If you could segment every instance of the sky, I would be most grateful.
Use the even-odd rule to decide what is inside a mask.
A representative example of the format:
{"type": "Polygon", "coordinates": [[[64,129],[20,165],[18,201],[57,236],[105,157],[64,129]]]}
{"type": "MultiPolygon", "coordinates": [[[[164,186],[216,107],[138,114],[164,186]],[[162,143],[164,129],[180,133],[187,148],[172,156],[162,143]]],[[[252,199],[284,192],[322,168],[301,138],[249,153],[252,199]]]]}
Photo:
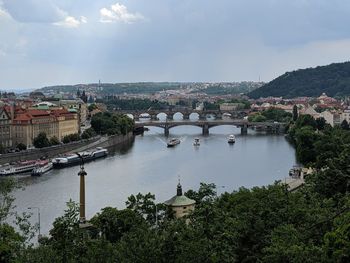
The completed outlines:
{"type": "Polygon", "coordinates": [[[32,89],[50,85],[107,82],[111,83],[149,81],[199,81],[208,82],[257,80],[270,81],[287,71],[350,60],[350,1],[346,0],[173,0],[0,0],[0,90],[32,89]]]}

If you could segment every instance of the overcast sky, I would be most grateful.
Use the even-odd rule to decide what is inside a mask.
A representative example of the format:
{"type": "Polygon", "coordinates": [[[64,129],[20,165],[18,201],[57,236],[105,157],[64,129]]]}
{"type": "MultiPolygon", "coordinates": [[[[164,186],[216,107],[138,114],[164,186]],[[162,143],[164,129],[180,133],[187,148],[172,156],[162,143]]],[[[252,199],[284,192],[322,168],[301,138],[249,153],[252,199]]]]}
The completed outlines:
{"type": "Polygon", "coordinates": [[[108,82],[165,81],[225,81],[258,80],[269,81],[286,71],[336,62],[348,61],[350,56],[350,0],[183,0],[9,0],[0,0],[0,89],[16,89],[39,88],[46,85],[88,83],[101,81],[108,82]]]}

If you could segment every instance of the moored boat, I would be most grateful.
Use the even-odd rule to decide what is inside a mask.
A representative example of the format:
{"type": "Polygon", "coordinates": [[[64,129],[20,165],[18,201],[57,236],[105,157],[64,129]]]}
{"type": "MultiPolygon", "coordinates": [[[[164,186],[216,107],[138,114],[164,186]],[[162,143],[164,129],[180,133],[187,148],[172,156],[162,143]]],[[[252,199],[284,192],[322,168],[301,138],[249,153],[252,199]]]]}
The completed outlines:
{"type": "Polygon", "coordinates": [[[228,139],[228,143],[233,144],[231,143],[235,143],[235,137],[232,133],[231,135],[229,135],[228,139]]]}
{"type": "Polygon", "coordinates": [[[24,173],[28,173],[32,171],[35,167],[37,162],[36,160],[30,160],[28,161],[24,161],[7,168],[0,171],[0,176],[14,175],[17,174],[24,173]]]}
{"type": "Polygon", "coordinates": [[[52,159],[52,163],[54,168],[62,168],[75,165],[79,165],[81,162],[82,158],[84,163],[92,161],[96,159],[104,157],[108,155],[108,151],[104,148],[99,147],[92,151],[87,151],[78,153],[70,154],[59,157],[57,157],[52,159]]]}
{"type": "Polygon", "coordinates": [[[169,140],[167,144],[167,147],[174,147],[175,145],[180,144],[180,140],[176,138],[173,138],[169,140]]]}
{"type": "Polygon", "coordinates": [[[31,175],[34,176],[39,176],[47,172],[53,168],[53,164],[47,160],[43,160],[45,161],[38,162],[37,165],[32,171],[31,175]]]}

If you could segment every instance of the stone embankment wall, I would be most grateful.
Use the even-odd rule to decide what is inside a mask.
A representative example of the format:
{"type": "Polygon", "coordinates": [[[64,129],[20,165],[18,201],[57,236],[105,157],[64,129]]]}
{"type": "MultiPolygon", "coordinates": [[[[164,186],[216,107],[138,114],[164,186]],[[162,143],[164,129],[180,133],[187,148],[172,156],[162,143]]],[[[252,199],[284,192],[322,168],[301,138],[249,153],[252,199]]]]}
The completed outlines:
{"type": "Polygon", "coordinates": [[[60,145],[39,149],[34,149],[21,152],[0,155],[0,165],[12,162],[27,160],[39,159],[44,156],[51,158],[65,153],[72,152],[78,152],[99,147],[108,147],[117,145],[123,143],[132,139],[134,134],[130,133],[122,137],[118,135],[110,136],[106,136],[91,138],[92,139],[60,145]]]}

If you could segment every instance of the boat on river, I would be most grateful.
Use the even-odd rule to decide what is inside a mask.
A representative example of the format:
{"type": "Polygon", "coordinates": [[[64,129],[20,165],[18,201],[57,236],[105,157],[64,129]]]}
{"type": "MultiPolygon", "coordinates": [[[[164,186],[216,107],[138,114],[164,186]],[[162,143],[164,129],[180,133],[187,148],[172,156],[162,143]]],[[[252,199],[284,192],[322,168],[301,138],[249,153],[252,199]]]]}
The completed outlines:
{"type": "Polygon", "coordinates": [[[180,140],[176,138],[173,138],[169,140],[167,144],[167,147],[173,147],[179,144],[180,144],[180,140]]]}
{"type": "Polygon", "coordinates": [[[37,163],[37,161],[35,160],[30,160],[28,161],[23,161],[18,163],[14,165],[4,169],[0,171],[0,176],[5,176],[18,174],[25,173],[29,173],[36,167],[37,163]]]}
{"type": "Polygon", "coordinates": [[[53,168],[53,163],[47,160],[43,160],[43,161],[38,162],[36,167],[32,170],[31,175],[34,176],[40,176],[45,173],[49,171],[53,168]]]}
{"type": "Polygon", "coordinates": [[[70,166],[78,165],[83,161],[84,163],[92,161],[96,159],[106,157],[108,154],[108,150],[104,148],[99,147],[92,151],[88,151],[66,155],[52,159],[53,168],[62,168],[70,166]]]}
{"type": "Polygon", "coordinates": [[[235,143],[235,137],[232,133],[231,135],[229,135],[228,139],[227,139],[229,144],[231,144],[235,143]]]}
{"type": "Polygon", "coordinates": [[[193,144],[195,146],[200,146],[200,142],[199,138],[195,138],[193,144]]]}

